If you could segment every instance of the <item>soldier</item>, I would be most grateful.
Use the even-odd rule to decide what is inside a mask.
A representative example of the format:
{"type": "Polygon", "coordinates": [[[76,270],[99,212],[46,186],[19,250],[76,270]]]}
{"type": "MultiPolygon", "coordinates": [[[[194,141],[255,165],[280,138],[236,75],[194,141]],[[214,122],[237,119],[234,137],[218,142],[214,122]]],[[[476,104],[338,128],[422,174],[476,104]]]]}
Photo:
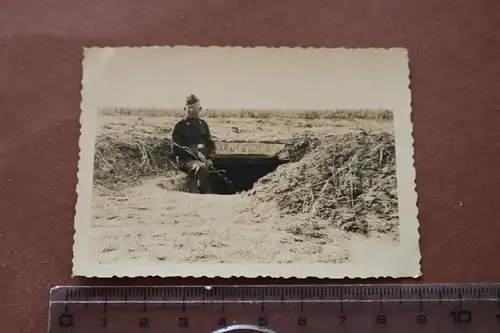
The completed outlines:
{"type": "Polygon", "coordinates": [[[199,157],[199,160],[195,159],[192,155],[178,147],[173,147],[173,153],[177,156],[178,162],[185,165],[189,171],[194,173],[200,193],[205,194],[211,193],[211,188],[209,180],[209,174],[208,169],[213,167],[213,161],[215,157],[215,144],[211,136],[208,124],[204,120],[199,118],[199,114],[202,109],[199,99],[194,95],[187,96],[185,108],[186,116],[175,124],[172,135],[172,141],[182,147],[186,147],[195,155],[199,157]]]}

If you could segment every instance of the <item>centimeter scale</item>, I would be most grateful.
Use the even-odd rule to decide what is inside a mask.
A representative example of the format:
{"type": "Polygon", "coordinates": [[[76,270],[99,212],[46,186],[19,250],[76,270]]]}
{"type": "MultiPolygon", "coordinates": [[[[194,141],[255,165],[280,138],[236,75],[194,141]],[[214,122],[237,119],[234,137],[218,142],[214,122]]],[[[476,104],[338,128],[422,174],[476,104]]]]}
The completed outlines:
{"type": "Polygon", "coordinates": [[[428,285],[284,285],[194,286],[111,286],[107,287],[67,286],[52,288],[50,295],[49,333],[63,333],[146,332],[157,333],[183,332],[187,333],[222,332],[332,333],[339,332],[500,332],[500,284],[428,285]]]}

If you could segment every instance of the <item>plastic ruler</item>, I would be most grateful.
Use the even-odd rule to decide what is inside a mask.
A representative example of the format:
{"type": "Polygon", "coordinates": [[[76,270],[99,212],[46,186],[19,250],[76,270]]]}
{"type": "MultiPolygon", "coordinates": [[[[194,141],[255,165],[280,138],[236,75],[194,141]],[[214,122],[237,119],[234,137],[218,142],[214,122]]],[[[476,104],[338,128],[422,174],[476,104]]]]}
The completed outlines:
{"type": "Polygon", "coordinates": [[[116,332],[124,333],[141,332],[159,333],[182,332],[188,333],[215,332],[256,332],[299,333],[312,332],[317,333],[350,332],[483,332],[500,332],[500,284],[438,285],[376,285],[249,285],[227,286],[65,286],[53,288],[50,295],[49,333],[93,333],[116,332]]]}

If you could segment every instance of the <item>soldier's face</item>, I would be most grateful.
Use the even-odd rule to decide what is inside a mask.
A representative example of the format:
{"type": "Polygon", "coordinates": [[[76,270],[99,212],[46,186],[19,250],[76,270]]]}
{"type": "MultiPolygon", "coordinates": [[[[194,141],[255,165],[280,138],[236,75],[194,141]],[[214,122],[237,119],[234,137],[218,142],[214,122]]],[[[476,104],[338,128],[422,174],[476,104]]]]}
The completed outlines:
{"type": "Polygon", "coordinates": [[[199,103],[196,103],[196,104],[185,107],[186,112],[189,117],[193,117],[194,118],[198,117],[200,110],[201,112],[201,107],[199,103]]]}

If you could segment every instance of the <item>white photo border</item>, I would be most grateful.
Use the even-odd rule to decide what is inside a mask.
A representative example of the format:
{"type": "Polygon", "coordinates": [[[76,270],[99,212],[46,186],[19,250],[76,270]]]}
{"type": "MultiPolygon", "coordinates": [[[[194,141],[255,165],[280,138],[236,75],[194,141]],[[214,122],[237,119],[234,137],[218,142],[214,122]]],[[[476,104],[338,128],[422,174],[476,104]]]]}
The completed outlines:
{"type": "MultiPolygon", "coordinates": [[[[340,48],[258,47],[248,48],[242,47],[155,46],[151,47],[84,48],[80,128],[77,194],[73,256],[73,276],[98,277],[227,277],[318,278],[396,278],[407,277],[416,278],[421,276],[420,262],[419,227],[414,163],[413,132],[410,81],[410,69],[407,49],[401,48],[362,48],[352,49],[340,48]],[[97,125],[97,109],[104,106],[95,93],[104,83],[100,82],[106,67],[116,59],[129,57],[136,59],[163,52],[177,59],[187,58],[189,62],[199,54],[217,57],[231,57],[231,61],[244,54],[253,62],[240,70],[244,72],[253,70],[267,61],[288,55],[293,58],[294,64],[304,70],[305,66],[314,66],[315,73],[321,71],[321,62],[327,66],[330,57],[344,62],[343,66],[354,68],[371,64],[372,69],[355,73],[366,77],[351,77],[342,89],[341,96],[352,95],[360,101],[360,108],[364,107],[363,100],[378,95],[379,103],[371,108],[391,109],[394,114],[394,130],[396,141],[397,180],[400,238],[399,246],[377,260],[374,256],[370,262],[331,264],[255,264],[160,263],[138,262],[134,265],[100,264],[92,259],[90,241],[93,170],[97,125]],[[360,89],[371,87],[377,91],[359,94],[360,89]],[[307,58],[317,60],[312,62],[306,62],[307,58]],[[94,90],[91,85],[98,85],[94,90]]],[[[304,105],[311,109],[342,109],[332,102],[332,98],[319,89],[302,89],[286,93],[299,96],[287,105],[280,99],[281,110],[305,109],[304,105]],[[306,103],[297,107],[302,102],[306,103]]],[[[258,105],[241,105],[241,108],[255,108],[279,109],[276,96],[258,98],[258,105]]],[[[209,103],[210,108],[224,107],[235,108],[239,97],[230,97],[217,105],[214,98],[209,103]]],[[[171,76],[176,77],[168,91],[184,77],[186,65],[177,64],[169,70],[179,70],[171,76]]],[[[109,87],[111,96],[119,98],[117,88],[109,87]]],[[[182,107],[183,100],[177,99],[172,107],[182,107]]],[[[289,89],[299,89],[297,82],[295,86],[291,85],[289,89]]],[[[284,76],[283,82],[291,79],[284,76]]],[[[182,91],[179,96],[187,95],[182,91]]],[[[310,81],[304,84],[311,86],[310,81]]],[[[338,78],[333,77],[332,82],[338,78]]]]}

